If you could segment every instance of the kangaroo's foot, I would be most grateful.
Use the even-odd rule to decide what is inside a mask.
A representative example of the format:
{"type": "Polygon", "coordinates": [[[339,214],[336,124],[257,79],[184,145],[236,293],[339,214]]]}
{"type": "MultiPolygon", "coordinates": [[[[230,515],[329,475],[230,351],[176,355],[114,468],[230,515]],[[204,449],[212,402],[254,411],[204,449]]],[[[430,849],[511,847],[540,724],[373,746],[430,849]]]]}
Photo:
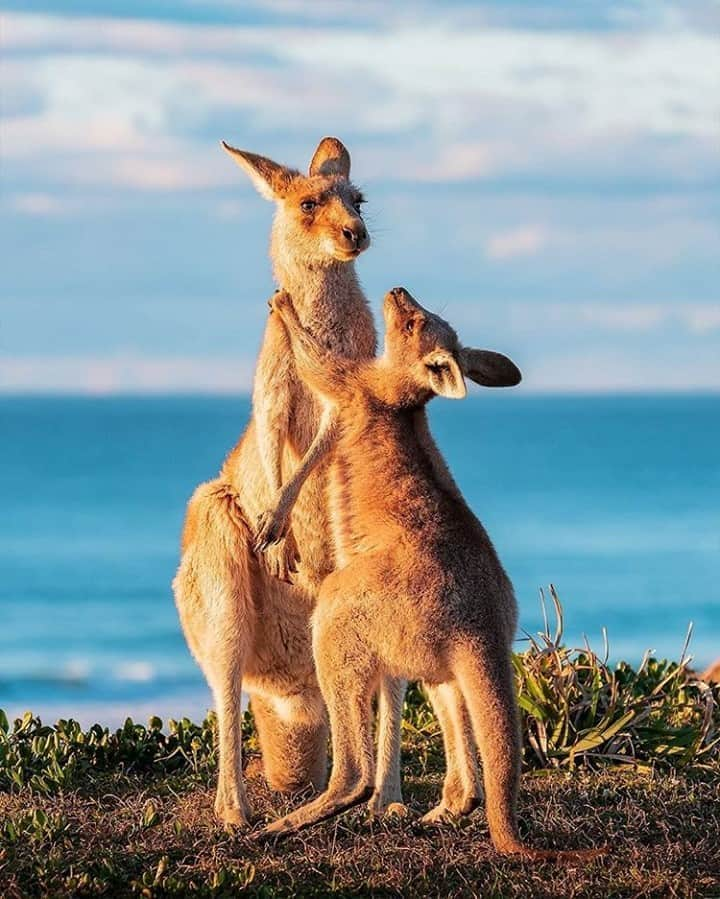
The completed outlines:
{"type": "Polygon", "coordinates": [[[392,802],[386,805],[381,805],[375,804],[371,801],[368,805],[368,810],[373,817],[384,818],[394,818],[405,819],[410,817],[413,814],[408,806],[401,802],[392,802]]]}
{"type": "Polygon", "coordinates": [[[410,809],[404,804],[401,791],[399,786],[388,791],[376,790],[373,794],[368,803],[368,810],[370,815],[374,817],[394,817],[405,818],[411,815],[410,809]]]}
{"type": "Polygon", "coordinates": [[[242,829],[246,829],[250,827],[251,809],[246,801],[241,801],[238,797],[230,801],[225,795],[216,797],[214,808],[216,816],[221,823],[242,829]]]}
{"type": "Polygon", "coordinates": [[[453,824],[460,818],[468,815],[478,807],[481,801],[479,797],[471,795],[450,800],[444,798],[439,804],[427,813],[420,819],[420,823],[424,825],[453,824]]]}
{"type": "Polygon", "coordinates": [[[285,836],[316,823],[330,818],[366,801],[371,794],[373,789],[371,785],[363,785],[348,789],[330,789],[315,800],[265,827],[258,835],[259,839],[277,838],[285,836]]]}

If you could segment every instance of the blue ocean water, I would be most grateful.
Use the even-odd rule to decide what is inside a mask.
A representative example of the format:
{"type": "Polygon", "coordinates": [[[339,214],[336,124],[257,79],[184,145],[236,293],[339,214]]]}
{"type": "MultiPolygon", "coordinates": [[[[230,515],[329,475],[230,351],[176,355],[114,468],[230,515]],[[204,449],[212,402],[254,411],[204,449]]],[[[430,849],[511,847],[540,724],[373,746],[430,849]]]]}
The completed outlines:
{"type": "MultiPolygon", "coordinates": [[[[229,397],[165,398],[0,398],[0,707],[16,715],[29,708],[49,718],[68,717],[113,723],[127,716],[203,714],[210,696],[181,636],[169,586],[178,561],[178,542],[185,503],[197,482],[212,477],[247,420],[248,400],[229,397]]],[[[577,645],[585,634],[601,650],[603,625],[609,630],[611,657],[638,661],[647,647],[662,655],[678,657],[691,619],[695,628],[691,650],[700,666],[720,654],[720,398],[716,396],[621,397],[544,397],[485,391],[461,403],[436,401],[431,408],[432,427],[468,500],[486,526],[514,582],[521,609],[521,627],[532,633],[542,625],[538,588],[553,581],[565,606],[567,638],[577,645]]]]}

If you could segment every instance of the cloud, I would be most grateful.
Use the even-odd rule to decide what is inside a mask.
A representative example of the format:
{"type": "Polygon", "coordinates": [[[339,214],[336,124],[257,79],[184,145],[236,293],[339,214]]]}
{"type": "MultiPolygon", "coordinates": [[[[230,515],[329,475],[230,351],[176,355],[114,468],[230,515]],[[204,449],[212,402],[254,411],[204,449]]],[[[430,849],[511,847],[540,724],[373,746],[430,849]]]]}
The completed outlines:
{"type": "Polygon", "coordinates": [[[44,193],[34,192],[36,193],[22,193],[13,195],[10,199],[10,205],[14,209],[22,214],[33,216],[52,216],[68,210],[68,205],[55,196],[44,193]]]}
{"type": "Polygon", "coordinates": [[[668,304],[628,302],[624,303],[598,303],[579,302],[575,303],[515,303],[506,307],[505,319],[515,333],[591,334],[607,333],[612,334],[647,334],[669,328],[689,335],[704,336],[720,330],[720,303],[685,303],[668,304]]]}
{"type": "Polygon", "coordinates": [[[202,188],[229,182],[231,179],[226,175],[220,176],[216,169],[195,165],[186,160],[162,158],[130,158],[114,159],[107,165],[105,173],[91,170],[88,174],[93,181],[101,180],[131,187],[150,190],[171,191],[202,188]]]}
{"type": "Polygon", "coordinates": [[[46,356],[0,357],[0,393],[73,393],[95,395],[107,395],[129,393],[229,393],[246,392],[251,388],[254,360],[233,358],[171,357],[145,357],[133,355],[116,355],[112,356],[46,356]]]}
{"type": "Polygon", "coordinates": [[[716,305],[700,306],[692,306],[685,310],[685,319],[688,329],[694,333],[703,334],[720,330],[720,302],[716,305]]]}
{"type": "Polygon", "coordinates": [[[583,325],[593,329],[601,329],[609,331],[649,331],[659,326],[677,314],[675,310],[668,310],[652,304],[642,305],[624,305],[615,306],[592,304],[571,309],[569,317],[577,325],[583,325]]]}
{"type": "Polygon", "coordinates": [[[631,350],[592,348],[579,351],[558,352],[549,347],[544,354],[523,367],[524,387],[527,392],[595,393],[720,391],[720,358],[716,354],[694,355],[686,349],[673,353],[672,358],[657,356],[640,356],[631,350]]]}
{"type": "MultiPolygon", "coordinates": [[[[0,394],[64,393],[99,396],[121,394],[232,394],[250,392],[254,360],[233,358],[110,356],[72,357],[0,357],[0,394]]],[[[599,392],[720,390],[720,356],[713,353],[697,353],[687,346],[677,348],[670,365],[663,354],[656,356],[639,355],[633,348],[593,347],[559,352],[556,345],[544,343],[542,353],[523,352],[517,358],[523,358],[524,392],[599,392]]]]}
{"type": "MultiPolygon", "coordinates": [[[[596,339],[615,345],[629,346],[626,337],[635,341],[633,345],[647,347],[649,341],[661,338],[664,344],[674,340],[686,348],[691,346],[698,357],[714,353],[716,335],[720,335],[720,303],[677,302],[673,303],[639,302],[503,302],[486,300],[481,304],[448,304],[452,321],[461,331],[470,333],[478,328],[498,336],[510,335],[523,343],[533,344],[537,341],[582,342],[584,346],[592,345],[596,339]]],[[[660,352],[660,344],[651,344],[649,353],[660,352]]]]}
{"type": "MultiPolygon", "coordinates": [[[[720,316],[712,275],[719,232],[712,200],[720,172],[716,148],[719,67],[706,0],[704,14],[690,16],[685,5],[661,2],[630,4],[441,3],[354,4],[349,1],[251,0],[253,12],[230,0],[179,0],[176,8],[152,3],[142,20],[119,15],[130,3],[111,6],[117,16],[64,16],[54,10],[89,5],[46,1],[47,16],[7,13],[3,22],[2,201],[11,221],[5,289],[17,301],[3,322],[6,358],[0,364],[3,389],[93,391],[236,390],[248,386],[261,315],[246,328],[245,311],[269,282],[265,269],[266,229],[271,213],[217,146],[219,137],[292,164],[304,164],[321,133],[339,133],[352,150],[354,172],[367,181],[375,249],[361,262],[361,272],[374,297],[399,280],[407,280],[428,303],[459,297],[447,313],[454,323],[470,322],[501,348],[506,337],[544,365],[558,347],[582,348],[602,363],[604,347],[624,347],[615,368],[584,374],[582,384],[631,383],[636,348],[649,360],[684,347],[688,365],[659,377],[684,383],[686,369],[708,382],[710,353],[717,352],[720,316]],[[44,352],[88,353],[56,359],[44,352]]],[[[656,386],[641,359],[637,381],[656,386]]]]}
{"type": "MultiPolygon", "coordinates": [[[[50,149],[69,155],[158,156],[161,144],[168,165],[183,165],[201,145],[221,137],[218,124],[236,120],[246,133],[308,132],[327,127],[361,136],[371,156],[395,151],[387,142],[413,134],[413,162],[399,168],[399,179],[423,181],[459,181],[515,172],[561,171],[594,172],[598,166],[617,177],[619,155],[623,171],[645,172],[650,155],[655,169],[695,178],[719,168],[713,156],[718,107],[715,86],[720,78],[720,61],[712,37],[689,30],[605,32],[489,28],[474,20],[461,26],[455,18],[430,7],[422,19],[392,18],[382,27],[293,26],[195,25],[156,21],[6,14],[5,91],[31,107],[5,122],[3,154],[24,163],[50,149]],[[647,153],[647,142],[671,139],[673,148],[647,153]]],[[[149,166],[130,182],[141,188],[180,187],[186,178],[150,174],[149,166]]],[[[70,180],[74,169],[96,166],[96,160],[74,158],[57,171],[70,180]]],[[[109,176],[122,186],[129,184],[128,163],[109,168],[109,176]]]]}
{"type": "Polygon", "coordinates": [[[542,227],[534,224],[522,227],[492,235],[486,242],[485,251],[488,258],[498,261],[503,261],[519,257],[537,254],[548,242],[548,232],[542,227]]]}

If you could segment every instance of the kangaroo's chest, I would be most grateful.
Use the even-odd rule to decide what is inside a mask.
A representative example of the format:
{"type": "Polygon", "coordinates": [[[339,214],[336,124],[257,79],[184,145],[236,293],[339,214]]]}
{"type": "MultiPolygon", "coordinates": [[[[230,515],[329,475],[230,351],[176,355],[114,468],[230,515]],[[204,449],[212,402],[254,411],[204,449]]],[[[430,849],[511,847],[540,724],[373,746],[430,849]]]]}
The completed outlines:
{"type": "MultiPolygon", "coordinates": [[[[328,477],[330,461],[317,466],[305,483],[293,511],[293,529],[302,555],[301,576],[308,579],[307,586],[318,585],[336,566],[335,547],[338,539],[331,519],[328,498],[328,477]]],[[[345,310],[345,314],[337,318],[321,318],[308,316],[304,324],[316,339],[334,354],[351,358],[368,358],[375,352],[375,332],[369,312],[365,306],[356,310],[345,310]]],[[[287,441],[283,462],[283,482],[291,475],[317,434],[324,402],[308,389],[293,370],[292,398],[287,441]]]]}

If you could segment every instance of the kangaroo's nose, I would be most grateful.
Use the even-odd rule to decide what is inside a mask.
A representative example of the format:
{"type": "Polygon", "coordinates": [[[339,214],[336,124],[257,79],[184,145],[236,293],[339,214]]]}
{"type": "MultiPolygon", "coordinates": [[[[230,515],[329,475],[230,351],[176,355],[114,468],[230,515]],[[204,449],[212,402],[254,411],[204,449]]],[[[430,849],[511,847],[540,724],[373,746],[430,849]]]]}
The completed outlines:
{"type": "Polygon", "coordinates": [[[353,246],[357,246],[367,239],[367,232],[365,227],[361,222],[353,228],[347,226],[342,228],[342,233],[345,239],[353,246]]]}

